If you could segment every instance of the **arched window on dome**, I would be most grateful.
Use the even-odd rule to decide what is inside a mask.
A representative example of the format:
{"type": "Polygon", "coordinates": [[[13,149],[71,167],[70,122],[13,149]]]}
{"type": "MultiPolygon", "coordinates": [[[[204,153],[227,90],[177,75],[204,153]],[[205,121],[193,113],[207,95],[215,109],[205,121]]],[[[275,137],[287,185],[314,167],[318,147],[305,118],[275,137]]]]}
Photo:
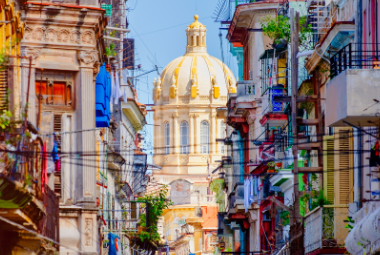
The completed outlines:
{"type": "Polygon", "coordinates": [[[180,153],[183,154],[188,154],[189,152],[189,126],[187,121],[182,121],[180,125],[180,153]]]}
{"type": "Polygon", "coordinates": [[[164,133],[165,155],[168,155],[170,152],[170,124],[167,122],[165,122],[164,127],[164,133]]]}
{"type": "Polygon", "coordinates": [[[201,150],[200,150],[202,154],[208,154],[209,152],[209,123],[206,121],[202,121],[200,125],[200,142],[201,150]]]}
{"type": "MultiPolygon", "coordinates": [[[[225,139],[226,137],[226,125],[224,121],[221,121],[220,128],[220,137],[221,139],[225,139]]],[[[225,148],[225,147],[224,143],[220,143],[220,152],[221,154],[225,154],[226,153],[225,148]]]]}

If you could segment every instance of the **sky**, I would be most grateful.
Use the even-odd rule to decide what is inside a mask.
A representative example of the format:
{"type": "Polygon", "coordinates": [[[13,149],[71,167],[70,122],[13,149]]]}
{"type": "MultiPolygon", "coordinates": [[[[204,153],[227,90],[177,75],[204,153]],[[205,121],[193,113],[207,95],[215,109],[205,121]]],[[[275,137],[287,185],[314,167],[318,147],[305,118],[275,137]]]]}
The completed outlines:
{"type": "MultiPolygon", "coordinates": [[[[135,65],[141,64],[141,73],[154,69],[154,65],[158,66],[160,72],[174,59],[184,54],[186,49],[186,26],[193,22],[195,13],[199,16],[199,20],[207,29],[207,37],[206,41],[209,54],[222,60],[221,53],[221,47],[219,33],[222,31],[222,38],[224,61],[230,68],[236,77],[237,69],[236,60],[229,51],[229,45],[226,39],[226,30],[219,30],[221,24],[214,21],[213,14],[219,0],[129,0],[126,2],[128,10],[127,17],[131,32],[125,36],[131,38],[135,38],[135,65]]],[[[158,77],[157,71],[155,71],[139,78],[136,85],[139,101],[145,104],[152,104],[152,83],[154,78],[158,77]]],[[[148,125],[145,126],[143,134],[145,138],[144,146],[148,155],[148,162],[152,164],[153,132],[153,112],[150,112],[146,117],[148,125]]]]}

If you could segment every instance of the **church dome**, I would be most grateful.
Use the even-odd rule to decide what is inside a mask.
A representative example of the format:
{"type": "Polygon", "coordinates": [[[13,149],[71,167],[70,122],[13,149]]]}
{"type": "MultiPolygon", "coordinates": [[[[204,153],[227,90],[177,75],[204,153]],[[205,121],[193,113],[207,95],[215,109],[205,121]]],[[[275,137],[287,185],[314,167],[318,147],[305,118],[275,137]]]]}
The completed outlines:
{"type": "Polygon", "coordinates": [[[207,54],[206,37],[206,27],[198,21],[198,16],[194,15],[195,21],[186,28],[187,40],[186,53],[182,56],[175,59],[168,64],[161,73],[159,77],[153,81],[154,89],[153,98],[157,105],[162,104],[178,103],[178,98],[183,100],[187,103],[199,103],[200,99],[208,97],[211,100],[222,101],[226,102],[228,93],[235,93],[236,89],[236,81],[232,72],[227,66],[218,59],[207,54]]]}

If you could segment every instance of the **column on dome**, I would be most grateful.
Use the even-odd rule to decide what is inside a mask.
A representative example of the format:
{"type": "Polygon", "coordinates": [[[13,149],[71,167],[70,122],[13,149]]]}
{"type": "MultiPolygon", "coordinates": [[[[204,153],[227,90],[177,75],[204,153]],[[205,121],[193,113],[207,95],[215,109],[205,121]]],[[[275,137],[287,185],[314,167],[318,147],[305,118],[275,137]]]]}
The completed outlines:
{"type": "Polygon", "coordinates": [[[191,46],[191,38],[189,30],[189,29],[188,27],[186,31],[187,35],[187,46],[191,46]]]}
{"type": "Polygon", "coordinates": [[[219,146],[220,148],[219,144],[220,143],[216,141],[216,140],[219,135],[219,129],[218,120],[216,115],[215,113],[215,118],[214,122],[215,124],[215,128],[214,130],[216,138],[215,139],[215,153],[220,153],[219,146]]]}
{"type": "Polygon", "coordinates": [[[157,124],[157,131],[158,131],[154,136],[154,154],[158,155],[162,155],[160,154],[163,153],[161,141],[163,141],[163,128],[164,124],[162,121],[161,117],[156,117],[155,120],[155,124],[157,124]]]}
{"type": "Polygon", "coordinates": [[[194,138],[194,142],[195,154],[199,154],[200,152],[200,131],[199,120],[199,116],[200,115],[196,114],[194,116],[194,133],[193,135],[195,139],[194,138]]]}
{"type": "Polygon", "coordinates": [[[179,154],[179,146],[180,148],[179,139],[179,135],[178,118],[178,113],[175,113],[172,115],[173,119],[173,138],[173,153],[175,154],[179,154]]]}
{"type": "Polygon", "coordinates": [[[195,136],[194,129],[195,131],[194,120],[194,115],[190,114],[189,117],[190,124],[189,127],[189,153],[192,154],[194,153],[194,147],[195,145],[194,140],[195,136]]]}
{"type": "Polygon", "coordinates": [[[215,148],[216,142],[216,132],[215,134],[216,128],[216,114],[213,112],[211,112],[211,121],[210,136],[211,154],[215,154],[216,152],[215,148]]]}

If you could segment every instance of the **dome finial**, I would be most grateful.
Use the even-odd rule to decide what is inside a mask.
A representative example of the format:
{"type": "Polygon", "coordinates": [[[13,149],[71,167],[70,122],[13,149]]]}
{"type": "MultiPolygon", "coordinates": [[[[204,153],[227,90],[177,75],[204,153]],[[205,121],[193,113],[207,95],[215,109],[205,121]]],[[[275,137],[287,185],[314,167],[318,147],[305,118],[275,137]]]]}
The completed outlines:
{"type": "Polygon", "coordinates": [[[197,21],[199,17],[198,15],[194,15],[194,20],[197,21]]]}

